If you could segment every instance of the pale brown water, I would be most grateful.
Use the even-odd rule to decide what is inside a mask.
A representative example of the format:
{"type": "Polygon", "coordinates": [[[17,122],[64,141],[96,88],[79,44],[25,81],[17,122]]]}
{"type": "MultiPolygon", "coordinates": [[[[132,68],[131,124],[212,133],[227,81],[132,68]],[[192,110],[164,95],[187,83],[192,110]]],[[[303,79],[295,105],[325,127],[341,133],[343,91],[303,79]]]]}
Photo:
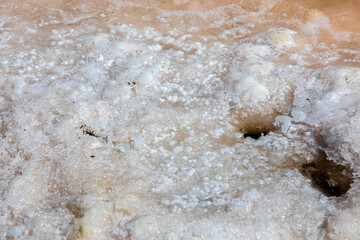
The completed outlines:
{"type": "MultiPolygon", "coordinates": [[[[38,29],[38,35],[46,37],[41,44],[47,44],[46,36],[50,30],[65,26],[78,25],[85,21],[89,21],[98,26],[108,23],[115,23],[120,22],[131,23],[140,28],[151,26],[161,32],[166,32],[174,28],[185,34],[192,34],[187,39],[191,41],[203,41],[201,37],[212,37],[209,41],[218,41],[222,42],[237,41],[272,27],[287,27],[298,32],[296,39],[299,47],[293,51],[298,51],[304,44],[310,44],[313,48],[312,53],[326,53],[326,48],[319,48],[320,43],[324,43],[329,47],[338,49],[338,59],[332,64],[344,64],[359,65],[359,54],[350,51],[360,49],[360,13],[360,1],[354,0],[338,1],[334,0],[318,1],[282,1],[278,0],[236,1],[199,1],[193,0],[155,1],[104,1],[95,0],[87,1],[78,1],[62,0],[58,1],[33,0],[24,2],[12,1],[1,1],[1,11],[7,15],[13,15],[19,18],[33,22],[56,20],[56,24],[45,25],[38,29]],[[225,39],[218,39],[219,35],[226,30],[242,26],[246,24],[253,24],[251,33],[238,36],[229,36],[225,39]],[[239,14],[240,9],[257,12],[253,17],[239,14]],[[198,30],[189,32],[188,27],[197,26],[198,30]],[[165,16],[166,22],[160,21],[161,16],[165,16]],[[114,4],[119,7],[113,8],[114,4]],[[173,11],[178,11],[175,15],[173,11]]],[[[317,58],[309,53],[308,62],[316,67],[319,63],[317,58]]]]}

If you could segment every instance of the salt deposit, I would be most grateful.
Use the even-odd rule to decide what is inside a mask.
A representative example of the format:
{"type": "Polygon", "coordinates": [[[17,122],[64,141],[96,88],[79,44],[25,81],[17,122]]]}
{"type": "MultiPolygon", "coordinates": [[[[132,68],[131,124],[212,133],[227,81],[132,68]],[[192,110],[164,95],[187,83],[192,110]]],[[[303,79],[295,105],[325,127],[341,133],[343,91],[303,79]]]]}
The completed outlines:
{"type": "Polygon", "coordinates": [[[359,161],[360,155],[360,50],[358,16],[360,6],[357,1],[327,1],[279,1],[274,0],[242,1],[163,0],[153,1],[90,1],[46,0],[10,1],[0,0],[0,88],[0,177],[0,239],[268,239],[360,239],[359,161]]]}

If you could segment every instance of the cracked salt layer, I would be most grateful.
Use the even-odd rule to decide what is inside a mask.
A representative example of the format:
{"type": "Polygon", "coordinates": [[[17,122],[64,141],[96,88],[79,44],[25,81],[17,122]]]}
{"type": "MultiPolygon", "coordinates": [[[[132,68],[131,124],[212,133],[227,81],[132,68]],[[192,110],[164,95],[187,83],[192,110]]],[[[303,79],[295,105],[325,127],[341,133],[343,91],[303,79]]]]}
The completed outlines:
{"type": "Polygon", "coordinates": [[[316,9],[320,2],[295,4],[284,1],[245,1],[235,4],[230,1],[153,1],[148,3],[116,1],[89,1],[85,2],[32,0],[25,3],[2,3],[3,15],[0,19],[0,79],[1,85],[0,126],[0,195],[0,236],[5,239],[356,239],[359,235],[359,139],[359,104],[360,70],[357,65],[359,57],[356,27],[349,26],[341,32],[337,27],[348,20],[334,14],[332,8],[316,9]]]}

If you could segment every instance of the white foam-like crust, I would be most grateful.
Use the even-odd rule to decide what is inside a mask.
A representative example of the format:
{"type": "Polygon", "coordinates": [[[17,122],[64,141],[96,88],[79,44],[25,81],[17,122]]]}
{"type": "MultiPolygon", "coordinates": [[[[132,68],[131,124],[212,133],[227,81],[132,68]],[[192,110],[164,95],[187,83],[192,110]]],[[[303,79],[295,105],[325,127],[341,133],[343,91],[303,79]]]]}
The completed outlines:
{"type": "MultiPolygon", "coordinates": [[[[51,46],[41,46],[34,41],[20,47],[20,42],[35,35],[31,27],[21,26],[23,40],[10,41],[14,36],[11,28],[1,32],[0,50],[5,48],[7,55],[1,59],[1,129],[1,172],[0,191],[2,199],[0,213],[0,236],[16,239],[323,239],[356,239],[359,235],[359,200],[357,196],[359,183],[357,178],[341,203],[326,197],[311,185],[310,181],[299,172],[297,165],[312,160],[319,146],[316,136],[321,135],[327,146],[324,151],[332,161],[350,165],[355,172],[359,172],[359,93],[360,71],[354,67],[328,67],[315,70],[279,62],[279,56],[297,47],[295,30],[283,28],[273,28],[236,42],[201,42],[162,33],[151,27],[140,29],[128,24],[111,23],[101,27],[86,22],[82,24],[60,27],[50,33],[51,46]],[[235,120],[247,124],[262,118],[272,124],[276,121],[277,130],[256,141],[233,132],[231,109],[243,109],[235,120]]],[[[219,38],[233,34],[249,34],[249,28],[225,32],[219,38]]],[[[8,18],[1,18],[2,23],[10,22],[8,18]]]]}

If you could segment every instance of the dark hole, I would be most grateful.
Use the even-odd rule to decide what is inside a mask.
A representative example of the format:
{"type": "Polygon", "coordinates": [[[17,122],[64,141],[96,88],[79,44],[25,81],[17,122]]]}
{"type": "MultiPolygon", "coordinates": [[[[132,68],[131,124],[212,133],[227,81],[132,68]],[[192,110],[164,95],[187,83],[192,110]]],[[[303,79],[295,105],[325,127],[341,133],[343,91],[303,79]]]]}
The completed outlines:
{"type": "Polygon", "coordinates": [[[325,196],[330,197],[334,196],[337,197],[344,195],[350,188],[353,181],[353,173],[349,167],[341,165],[327,159],[327,155],[324,151],[320,151],[318,158],[311,163],[303,164],[301,168],[301,173],[312,181],[312,186],[322,192],[325,196]]]}
{"type": "Polygon", "coordinates": [[[269,133],[267,132],[254,132],[252,133],[244,133],[244,137],[246,138],[248,137],[252,138],[256,140],[263,136],[265,136],[269,133]]]}
{"type": "Polygon", "coordinates": [[[91,155],[91,158],[95,158],[95,155],[91,155]]]}

